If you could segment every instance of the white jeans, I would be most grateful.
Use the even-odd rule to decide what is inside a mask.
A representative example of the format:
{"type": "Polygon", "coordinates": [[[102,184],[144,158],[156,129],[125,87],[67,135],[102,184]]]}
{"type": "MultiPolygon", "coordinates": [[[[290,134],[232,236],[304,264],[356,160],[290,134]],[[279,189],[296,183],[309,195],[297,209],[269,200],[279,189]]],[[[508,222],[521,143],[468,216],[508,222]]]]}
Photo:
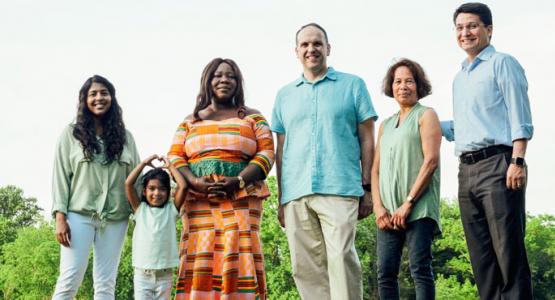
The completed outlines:
{"type": "Polygon", "coordinates": [[[128,220],[116,221],[106,221],[101,227],[101,223],[98,217],[82,215],[76,213],[68,212],[67,219],[70,229],[71,236],[70,243],[70,247],[61,246],[60,261],[60,274],[58,278],[54,294],[52,300],[65,299],[73,299],[77,293],[78,289],[82,282],[87,267],[91,244],[93,247],[93,268],[94,300],[114,299],[117,272],[119,264],[121,252],[128,224],[128,220]]]}
{"type": "Polygon", "coordinates": [[[134,292],[135,300],[147,300],[156,299],[165,300],[170,299],[173,283],[173,268],[158,270],[151,270],[135,268],[134,277],[134,292]]]}

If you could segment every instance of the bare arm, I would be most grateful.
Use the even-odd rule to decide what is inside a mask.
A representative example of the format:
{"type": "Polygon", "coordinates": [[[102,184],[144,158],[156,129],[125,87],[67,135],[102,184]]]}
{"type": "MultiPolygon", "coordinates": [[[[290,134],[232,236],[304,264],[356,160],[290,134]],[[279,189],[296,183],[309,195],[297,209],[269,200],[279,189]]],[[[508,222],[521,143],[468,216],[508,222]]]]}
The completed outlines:
{"type": "Polygon", "coordinates": [[[128,200],[134,212],[136,211],[140,204],[140,199],[135,189],[135,183],[145,166],[152,166],[151,163],[153,159],[158,159],[158,155],[154,154],[144,160],[135,167],[131,172],[127,178],[125,182],[125,189],[128,200]]]}
{"type": "Polygon", "coordinates": [[[410,214],[414,205],[418,200],[421,195],[428,186],[439,163],[440,155],[440,148],[442,135],[439,120],[436,113],[432,109],[428,109],[423,114],[419,121],[420,129],[420,133],[423,155],[423,162],[416,179],[410,191],[406,201],[394,212],[392,217],[393,225],[401,229],[406,229],[406,220],[410,214]]]}
{"type": "Polygon", "coordinates": [[[376,223],[380,230],[384,230],[393,229],[393,226],[391,222],[391,217],[389,213],[383,205],[380,194],[379,179],[380,153],[380,145],[381,139],[383,132],[383,122],[380,127],[378,135],[378,139],[375,150],[374,159],[371,172],[372,190],[373,210],[375,214],[376,218],[376,223]]]}
{"type": "MultiPolygon", "coordinates": [[[[371,173],[374,154],[374,120],[371,118],[358,125],[358,135],[361,151],[361,158],[362,184],[367,184],[371,183],[371,173]]],[[[364,191],[364,194],[360,202],[359,206],[358,219],[362,219],[368,216],[372,211],[372,194],[368,191],[364,191]]]]}
{"type": "Polygon", "coordinates": [[[417,200],[418,198],[427,187],[433,175],[439,164],[440,157],[441,133],[441,129],[439,124],[439,120],[436,113],[431,109],[429,109],[423,113],[420,122],[420,131],[423,154],[424,160],[414,184],[410,191],[409,195],[413,197],[417,200]]]}
{"type": "Polygon", "coordinates": [[[167,157],[162,157],[163,161],[164,159],[165,166],[170,172],[177,185],[175,193],[174,201],[174,205],[175,205],[178,211],[180,211],[182,205],[185,198],[187,185],[186,181],[181,172],[173,165],[169,161],[167,157]]]}
{"type": "Polygon", "coordinates": [[[278,219],[282,227],[285,227],[285,223],[284,219],[283,208],[281,204],[281,177],[282,163],[283,147],[285,139],[285,134],[276,134],[277,145],[276,150],[275,161],[277,177],[278,193],[278,219]]]}

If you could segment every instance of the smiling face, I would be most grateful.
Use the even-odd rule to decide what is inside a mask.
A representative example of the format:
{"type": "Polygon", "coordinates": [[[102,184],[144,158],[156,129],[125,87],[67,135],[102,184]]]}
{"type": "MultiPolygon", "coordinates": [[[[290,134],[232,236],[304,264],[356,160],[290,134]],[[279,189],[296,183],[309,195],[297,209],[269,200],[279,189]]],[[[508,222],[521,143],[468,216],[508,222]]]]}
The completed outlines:
{"type": "Polygon", "coordinates": [[[302,64],[305,71],[309,71],[313,73],[320,73],[328,68],[326,62],[330,51],[330,46],[325,38],[324,33],[316,27],[312,26],[308,26],[299,32],[297,39],[297,45],[295,49],[297,57],[302,64]]]}
{"type": "Polygon", "coordinates": [[[211,85],[215,100],[219,102],[227,102],[232,99],[235,93],[237,86],[237,78],[235,73],[232,67],[228,63],[222,62],[218,67],[214,73],[211,81],[211,85]]]}
{"type": "Polygon", "coordinates": [[[392,88],[394,99],[398,102],[400,106],[406,106],[410,107],[416,104],[419,100],[417,89],[417,85],[413,75],[411,71],[408,67],[404,66],[400,66],[395,70],[393,79],[392,88]]]}
{"type": "Polygon", "coordinates": [[[100,118],[106,114],[109,110],[112,102],[112,98],[107,87],[101,83],[93,82],[87,93],[87,98],[86,103],[89,110],[95,118],[100,118]]]}
{"type": "Polygon", "coordinates": [[[168,188],[161,183],[159,179],[150,179],[147,184],[143,191],[145,197],[150,206],[161,206],[165,204],[169,197],[169,192],[168,188]]]}
{"type": "Polygon", "coordinates": [[[491,25],[487,26],[483,23],[478,15],[470,13],[461,13],[456,17],[455,24],[457,42],[460,48],[464,50],[468,55],[472,59],[478,55],[481,51],[489,45],[493,28],[491,25]]]}

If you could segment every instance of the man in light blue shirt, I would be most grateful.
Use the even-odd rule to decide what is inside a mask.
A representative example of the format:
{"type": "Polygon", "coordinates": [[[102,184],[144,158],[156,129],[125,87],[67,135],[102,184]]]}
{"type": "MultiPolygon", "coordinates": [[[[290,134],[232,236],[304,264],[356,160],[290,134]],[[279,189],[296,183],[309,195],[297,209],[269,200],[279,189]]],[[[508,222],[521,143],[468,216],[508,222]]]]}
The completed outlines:
{"type": "MultiPolygon", "coordinates": [[[[453,17],[459,46],[468,54],[453,82],[454,134],[456,155],[459,156],[459,202],[462,220],[474,274],[481,299],[532,299],[531,277],[524,244],[525,230],[525,205],[526,169],[524,158],[527,143],[532,137],[533,131],[526,79],[523,69],[514,57],[496,51],[490,43],[493,29],[491,11],[484,3],[465,3],[456,10],[453,17]]],[[[451,131],[442,125],[447,138],[451,131]]]]}
{"type": "Polygon", "coordinates": [[[285,226],[291,253],[294,279],[302,299],[362,299],[361,267],[354,245],[355,231],[357,219],[365,217],[371,212],[370,173],[372,164],[374,145],[374,122],[377,117],[364,81],[356,76],[336,71],[327,65],[326,61],[330,48],[325,30],[317,24],[311,23],[302,27],[296,34],[296,53],[304,69],[300,78],[285,86],[278,92],[274,108],[271,128],[277,135],[276,161],[280,202],[279,211],[280,223],[285,226]]]}

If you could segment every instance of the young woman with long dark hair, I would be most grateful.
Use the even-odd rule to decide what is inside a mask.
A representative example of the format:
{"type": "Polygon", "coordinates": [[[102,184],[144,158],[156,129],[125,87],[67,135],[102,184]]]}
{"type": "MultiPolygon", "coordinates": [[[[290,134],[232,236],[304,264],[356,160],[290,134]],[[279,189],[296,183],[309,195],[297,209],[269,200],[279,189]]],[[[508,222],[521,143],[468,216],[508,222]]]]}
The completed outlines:
{"type": "Polygon", "coordinates": [[[114,299],[116,279],[120,256],[131,210],[125,194],[125,179],[140,161],[133,137],[125,128],[122,118],[122,111],[117,101],[114,87],[105,77],[94,75],[85,81],[79,93],[79,100],[76,121],[65,128],[58,141],[54,164],[52,196],[53,200],[52,213],[56,221],[56,238],[61,245],[60,264],[60,273],[52,299],[74,299],[86,271],[91,245],[94,253],[93,274],[95,299],[114,299]]]}

